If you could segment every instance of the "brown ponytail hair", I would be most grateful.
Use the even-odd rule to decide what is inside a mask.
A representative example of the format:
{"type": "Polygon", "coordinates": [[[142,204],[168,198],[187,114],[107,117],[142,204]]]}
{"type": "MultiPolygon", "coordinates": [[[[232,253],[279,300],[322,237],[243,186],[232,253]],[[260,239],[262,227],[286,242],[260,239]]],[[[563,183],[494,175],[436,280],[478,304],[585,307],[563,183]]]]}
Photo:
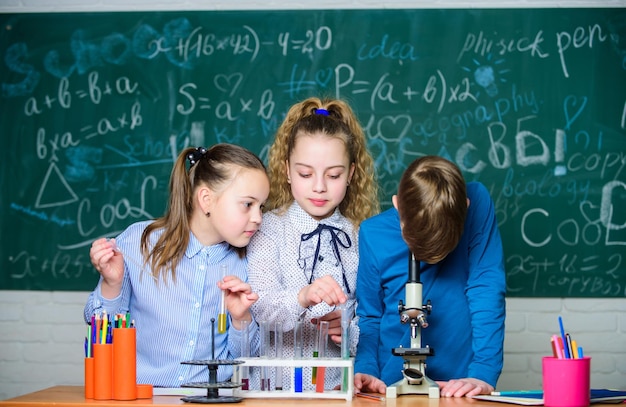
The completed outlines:
{"type": "MultiPolygon", "coordinates": [[[[180,153],[173,167],[170,178],[168,207],[163,217],[157,219],[145,228],[141,238],[141,251],[146,263],[150,265],[154,277],[158,280],[160,276],[170,272],[173,281],[175,278],[175,270],[186,250],[189,243],[190,223],[194,208],[194,194],[197,187],[203,185],[215,192],[219,191],[232,181],[240,169],[254,169],[266,172],[265,166],[257,156],[245,148],[231,144],[222,143],[215,145],[208,149],[200,148],[187,148],[180,153]],[[149,238],[151,233],[162,228],[163,232],[159,237],[154,246],[150,247],[149,238]]],[[[233,247],[241,259],[245,256],[245,247],[241,248],[233,247]]]]}

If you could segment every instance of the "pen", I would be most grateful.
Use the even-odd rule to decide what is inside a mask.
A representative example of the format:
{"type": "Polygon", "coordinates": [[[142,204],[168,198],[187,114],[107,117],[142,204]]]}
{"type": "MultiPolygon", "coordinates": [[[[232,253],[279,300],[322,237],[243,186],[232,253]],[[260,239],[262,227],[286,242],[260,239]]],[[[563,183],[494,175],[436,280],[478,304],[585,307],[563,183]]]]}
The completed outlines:
{"type": "Polygon", "coordinates": [[[571,337],[569,333],[566,333],[566,338],[567,344],[566,344],[570,358],[574,358],[574,354],[572,346],[572,341],[571,337]]]}
{"type": "Polygon", "coordinates": [[[568,352],[567,340],[564,329],[563,324],[562,318],[560,315],[558,318],[561,336],[563,343],[564,356],[565,360],[570,358],[569,350],[568,352]]]}
{"type": "Polygon", "coordinates": [[[356,391],[355,396],[369,399],[374,400],[381,401],[385,401],[385,398],[386,397],[375,394],[363,393],[361,392],[357,392],[356,391]]]}
{"type": "Polygon", "coordinates": [[[561,337],[557,337],[557,357],[560,359],[564,359],[565,357],[565,350],[563,342],[561,337]]]}
{"type": "Polygon", "coordinates": [[[96,320],[96,316],[94,315],[91,316],[91,321],[90,325],[91,329],[91,334],[90,338],[91,344],[95,343],[96,341],[97,329],[96,320]]]}
{"type": "Polygon", "coordinates": [[[100,342],[102,344],[106,344],[106,336],[108,328],[108,320],[106,310],[103,312],[102,321],[101,339],[100,342]]]}
{"type": "Polygon", "coordinates": [[[553,356],[556,358],[562,358],[558,355],[560,354],[560,350],[558,347],[558,340],[556,335],[552,335],[551,340],[551,345],[553,353],[553,356]]]}
{"type": "Polygon", "coordinates": [[[572,354],[574,359],[578,359],[579,357],[577,342],[575,340],[571,340],[571,342],[572,354]]]}
{"type": "Polygon", "coordinates": [[[497,391],[491,392],[491,395],[496,396],[510,396],[531,395],[543,395],[543,392],[540,390],[518,390],[514,391],[497,391]]]}
{"type": "Polygon", "coordinates": [[[86,355],[87,357],[91,357],[92,355],[92,326],[90,323],[88,326],[88,333],[86,339],[86,344],[85,342],[86,348],[86,355]]]}
{"type": "Polygon", "coordinates": [[[112,342],[112,325],[109,323],[107,326],[106,337],[106,342],[104,343],[111,344],[112,342]]]}

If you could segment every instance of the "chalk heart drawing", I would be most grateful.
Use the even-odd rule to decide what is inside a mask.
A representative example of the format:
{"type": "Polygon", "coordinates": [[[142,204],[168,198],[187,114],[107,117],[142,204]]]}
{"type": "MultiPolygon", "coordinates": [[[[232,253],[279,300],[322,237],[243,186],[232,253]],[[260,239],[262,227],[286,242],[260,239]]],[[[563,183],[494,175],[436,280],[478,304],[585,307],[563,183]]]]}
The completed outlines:
{"type": "Polygon", "coordinates": [[[325,68],[327,69],[320,70],[316,72],[315,76],[315,80],[318,85],[323,88],[327,88],[333,76],[333,70],[330,68],[325,68]]]}
{"type": "Polygon", "coordinates": [[[590,223],[594,223],[593,219],[599,219],[599,206],[593,204],[589,201],[584,201],[579,204],[580,211],[586,221],[590,223]]]}
{"type": "Polygon", "coordinates": [[[564,104],[564,111],[566,122],[565,128],[569,129],[570,127],[582,112],[587,104],[587,97],[578,97],[571,95],[566,97],[564,104]],[[570,115],[573,111],[574,115],[570,115]]]}
{"type": "Polygon", "coordinates": [[[243,77],[242,73],[234,73],[229,75],[221,74],[216,75],[214,79],[214,83],[217,89],[223,92],[228,93],[230,97],[235,93],[242,81],[243,77]]]}
{"type": "Polygon", "coordinates": [[[406,115],[393,116],[385,116],[378,122],[377,129],[377,133],[375,137],[380,138],[387,142],[398,142],[403,139],[410,129],[411,123],[410,117],[406,115]]]}

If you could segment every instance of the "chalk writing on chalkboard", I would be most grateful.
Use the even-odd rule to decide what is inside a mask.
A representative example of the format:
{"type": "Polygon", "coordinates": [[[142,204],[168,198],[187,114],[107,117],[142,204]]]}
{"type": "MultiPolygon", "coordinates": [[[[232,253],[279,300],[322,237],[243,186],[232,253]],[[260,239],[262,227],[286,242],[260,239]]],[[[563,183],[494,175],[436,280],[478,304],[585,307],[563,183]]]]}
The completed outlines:
{"type": "Polygon", "coordinates": [[[277,128],[290,105],[312,95],[343,98],[352,105],[366,132],[369,147],[375,157],[383,208],[388,208],[403,169],[419,155],[438,154],[459,164],[467,180],[484,182],[493,197],[504,242],[509,296],[546,297],[626,297],[626,9],[571,9],[433,10],[366,10],[0,14],[0,76],[1,188],[0,289],[92,290],[99,277],[89,262],[89,247],[94,238],[115,236],[131,223],[160,216],[165,209],[169,176],[174,159],[183,148],[229,141],[250,148],[264,160],[277,128]]]}

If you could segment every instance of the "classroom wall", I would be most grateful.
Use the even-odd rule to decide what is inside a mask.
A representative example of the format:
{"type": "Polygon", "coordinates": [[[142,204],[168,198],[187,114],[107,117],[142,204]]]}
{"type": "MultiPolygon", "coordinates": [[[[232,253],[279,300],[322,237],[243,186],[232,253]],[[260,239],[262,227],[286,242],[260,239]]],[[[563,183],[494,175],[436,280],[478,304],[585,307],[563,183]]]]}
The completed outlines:
{"type": "MultiPolygon", "coordinates": [[[[591,387],[626,388],[626,299],[509,298],[507,302],[507,310],[504,369],[498,385],[501,390],[539,388],[541,384],[541,357],[550,353],[549,338],[558,328],[557,318],[561,314],[568,328],[585,347],[585,352],[592,357],[591,387]]],[[[85,330],[82,319],[82,311],[88,292],[36,291],[0,291],[0,400],[56,385],[81,385],[83,381],[83,351],[82,346],[85,330]]],[[[118,0],[96,1],[74,0],[1,0],[0,13],[28,12],[174,10],[277,9],[295,9],[438,8],[589,7],[626,7],[626,0],[577,0],[557,1],[535,0],[466,0],[392,1],[384,2],[368,0],[318,0],[314,2],[287,2],[248,0],[210,2],[199,0],[177,1],[142,0],[138,1],[118,0]]]]}

